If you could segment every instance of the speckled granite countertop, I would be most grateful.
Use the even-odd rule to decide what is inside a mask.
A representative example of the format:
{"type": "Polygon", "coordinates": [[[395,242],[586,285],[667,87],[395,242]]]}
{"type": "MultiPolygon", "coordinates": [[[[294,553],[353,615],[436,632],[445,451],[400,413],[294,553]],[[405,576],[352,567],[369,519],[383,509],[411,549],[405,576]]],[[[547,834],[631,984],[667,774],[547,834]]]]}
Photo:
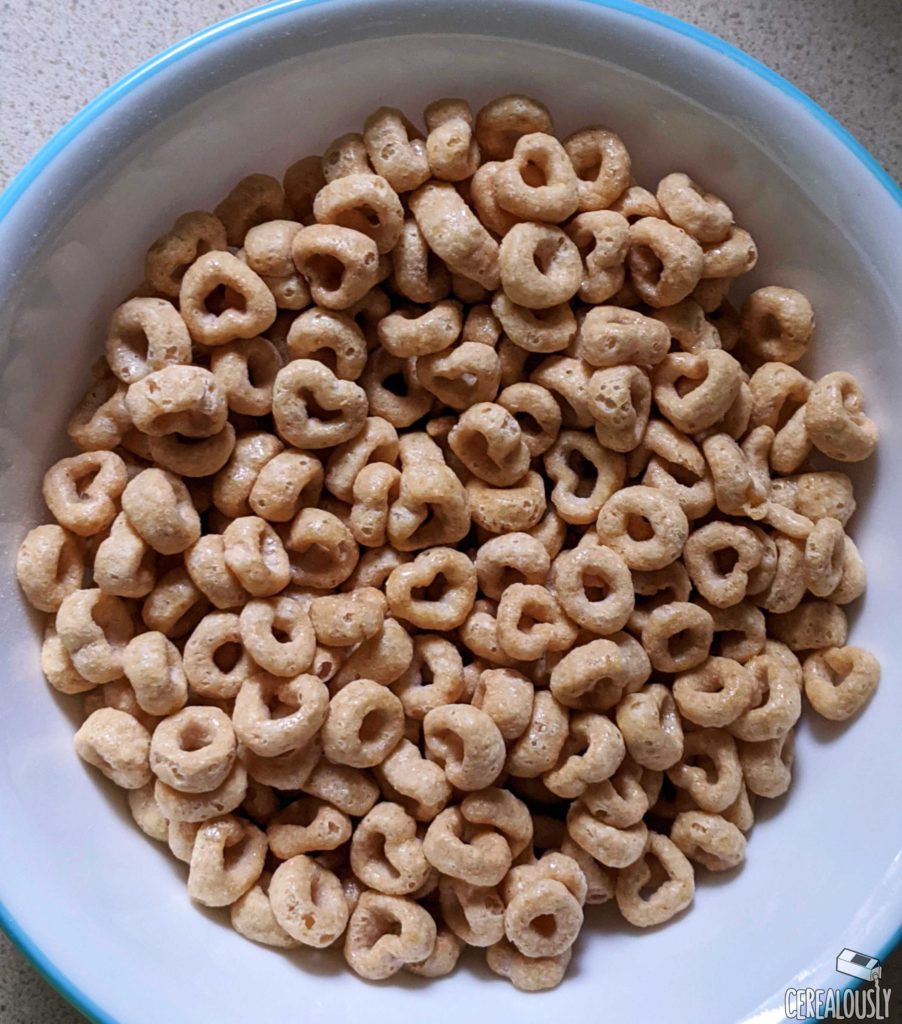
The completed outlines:
{"type": "MultiPolygon", "coordinates": [[[[94,95],[162,48],[210,23],[255,5],[237,0],[194,0],[190,3],[164,4],[158,0],[120,0],[115,4],[69,0],[0,0],[0,187],[4,186],[41,145],[94,95]]],[[[899,73],[902,21],[898,0],[662,0],[648,4],[716,33],[767,64],[809,94],[857,136],[897,180],[902,176],[902,77],[899,73]]],[[[75,1024],[82,1020],[40,977],[8,940],[0,933],[0,1024],[75,1024]]],[[[884,969],[883,984],[902,994],[902,951],[898,949],[884,969]]]]}

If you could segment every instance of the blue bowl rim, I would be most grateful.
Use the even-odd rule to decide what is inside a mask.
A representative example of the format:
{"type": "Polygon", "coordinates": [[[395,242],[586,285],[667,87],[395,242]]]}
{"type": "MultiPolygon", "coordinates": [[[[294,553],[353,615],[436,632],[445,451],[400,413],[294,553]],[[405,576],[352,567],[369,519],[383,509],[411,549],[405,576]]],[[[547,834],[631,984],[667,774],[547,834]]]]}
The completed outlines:
{"type": "MultiPolygon", "coordinates": [[[[0,195],[0,224],[46,169],[78,135],[126,95],[161,71],[215,41],[238,32],[246,26],[260,23],[300,8],[335,2],[331,0],[274,0],[268,3],[222,20],[172,45],[140,65],[98,95],[52,136],[11,181],[0,195]]],[[[796,102],[825,127],[868,169],[901,208],[902,189],[869,151],[843,126],[805,93],[764,64],[717,36],[665,13],[644,6],[631,0],[583,0],[589,3],[651,22],[713,50],[769,83],[796,102]]],[[[0,900],[0,927],[49,984],[79,1012],[95,1024],[120,1024],[83,992],[45,955],[0,900]]],[[[877,956],[882,961],[902,940],[901,925],[877,956]]],[[[845,987],[851,990],[860,986],[860,980],[845,987]]]]}

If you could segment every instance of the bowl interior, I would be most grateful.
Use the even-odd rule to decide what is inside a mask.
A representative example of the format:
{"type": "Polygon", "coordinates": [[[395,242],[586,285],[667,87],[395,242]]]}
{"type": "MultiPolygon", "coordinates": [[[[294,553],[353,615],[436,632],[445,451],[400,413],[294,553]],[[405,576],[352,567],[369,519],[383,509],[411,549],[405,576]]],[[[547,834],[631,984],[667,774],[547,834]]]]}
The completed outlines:
{"type": "Polygon", "coordinates": [[[114,1020],[132,1023],[294,1014],[303,1005],[309,1020],[358,1020],[365,1001],[368,1013],[417,1013],[428,989],[435,1022],[512,1011],[525,1021],[560,1012],[594,1014],[601,991],[609,1019],[697,1020],[697,1006],[717,1007],[720,1020],[781,1020],[783,989],[790,984],[842,986],[832,962],[844,945],[878,956],[901,916],[897,853],[902,845],[902,785],[896,736],[901,702],[892,663],[900,648],[894,605],[902,564],[896,521],[902,469],[895,404],[902,381],[897,345],[900,214],[890,197],[820,120],[769,83],[701,43],[627,12],[583,3],[462,3],[452,19],[443,6],[402,2],[297,5],[214,38],[134,87],[61,153],[0,226],[0,480],[2,484],[0,637],[6,654],[6,694],[0,720],[0,890],[3,903],[47,957],[114,1020]],[[227,915],[193,908],[184,889],[185,869],[133,827],[123,797],[79,763],[71,748],[79,699],[54,697],[38,668],[38,625],[19,599],[12,569],[16,547],[28,526],[46,520],[39,488],[44,469],[63,452],[64,423],[102,347],[106,317],[142,277],[143,251],[181,211],[211,208],[236,180],[253,170],[275,173],[359,124],[377,104],[399,105],[415,118],[429,100],[459,94],[475,105],[507,91],[526,91],[548,102],[560,134],[595,121],[615,129],[628,144],[637,181],[650,187],[669,170],[684,170],[724,197],[758,242],[761,262],[730,296],[736,304],[752,288],[770,282],[801,288],[815,305],[818,327],[808,372],[848,369],[860,377],[884,440],[877,460],[854,474],[860,507],[850,526],[868,565],[871,589],[854,615],[853,642],[873,648],[884,664],[885,683],[860,719],[841,729],[805,720],[799,730],[794,783],[787,798],[761,805],[744,868],[723,877],[700,876],[694,907],[671,925],[640,934],[607,908],[594,909],[565,984],[552,993],[526,998],[489,974],[473,954],[453,978],[429,986],[413,979],[375,987],[353,977],[335,953],[282,954],[254,946],[229,930],[227,915]]]}

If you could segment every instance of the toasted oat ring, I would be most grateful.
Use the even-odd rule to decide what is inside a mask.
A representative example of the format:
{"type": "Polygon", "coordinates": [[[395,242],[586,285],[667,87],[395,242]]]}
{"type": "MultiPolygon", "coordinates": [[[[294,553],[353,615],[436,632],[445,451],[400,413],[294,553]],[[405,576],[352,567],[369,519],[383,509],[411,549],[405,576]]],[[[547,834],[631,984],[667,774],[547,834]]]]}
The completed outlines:
{"type": "Polygon", "coordinates": [[[513,302],[530,309],[547,309],[570,300],[579,289],[583,273],[582,261],[576,245],[561,229],[551,225],[531,223],[515,224],[502,239],[499,257],[502,288],[513,302]]]}
{"type": "Polygon", "coordinates": [[[205,346],[223,345],[239,338],[251,338],[262,334],[275,322],[277,310],[275,300],[263,280],[236,257],[227,252],[212,251],[198,257],[185,273],[182,279],[179,296],[179,309],[193,340],[205,346]],[[213,312],[207,306],[208,297],[221,285],[237,293],[243,302],[243,308],[229,305],[220,312],[213,312]]]}
{"type": "Polygon", "coordinates": [[[689,534],[688,520],[677,502],[660,491],[650,487],[632,486],[620,490],[610,497],[600,511],[596,527],[600,540],[622,555],[630,569],[647,571],[663,568],[680,556],[689,534]]]}
{"type": "Polygon", "coordinates": [[[333,224],[359,231],[373,239],[380,254],[390,252],[397,242],[403,225],[404,211],[397,194],[382,175],[367,173],[345,175],[326,184],[317,192],[313,204],[313,215],[318,223],[333,224]]]}
{"type": "Polygon", "coordinates": [[[658,218],[645,217],[630,225],[630,248],[627,254],[627,261],[631,274],[631,282],[642,300],[656,308],[673,305],[690,295],[701,278],[704,254],[698,242],[680,228],[658,218]]]}
{"type": "Polygon", "coordinates": [[[657,199],[669,220],[703,243],[715,243],[723,241],[727,235],[733,219],[732,210],[714,194],[706,193],[687,175],[682,173],[671,173],[660,181],[657,188],[657,199]]]}
{"type": "Polygon", "coordinates": [[[552,129],[551,116],[544,104],[525,95],[511,94],[492,100],[478,111],[475,126],[477,141],[487,160],[505,160],[512,157],[516,143],[522,136],[537,132],[550,133],[552,129]]]}
{"type": "Polygon", "coordinates": [[[516,216],[535,221],[557,223],[567,219],[579,206],[578,179],[566,151],[559,141],[551,135],[539,132],[521,136],[515,144],[512,156],[498,170],[494,179],[495,198],[501,207],[516,216]],[[539,184],[532,183],[538,178],[539,184]]]}
{"type": "Polygon", "coordinates": [[[566,138],[563,145],[571,161],[578,178],[579,208],[584,211],[602,210],[611,206],[629,187],[631,164],[629,154],[621,139],[612,131],[596,125],[578,130],[566,138]]]}

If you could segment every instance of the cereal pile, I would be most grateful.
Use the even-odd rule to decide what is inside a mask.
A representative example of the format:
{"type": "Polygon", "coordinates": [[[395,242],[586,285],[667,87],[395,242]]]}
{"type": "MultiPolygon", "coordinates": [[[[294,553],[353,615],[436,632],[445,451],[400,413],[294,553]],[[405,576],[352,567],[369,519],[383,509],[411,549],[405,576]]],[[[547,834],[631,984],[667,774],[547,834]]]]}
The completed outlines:
{"type": "Polygon", "coordinates": [[[56,522],[31,530],[18,553],[18,578],[30,604],[51,615],[40,658],[48,681],[63,694],[87,694],[76,752],[127,791],[136,823],[188,865],[188,894],[207,907],[229,907],[234,929],[254,941],[282,948],[342,944],[348,965],[366,979],[451,973],[464,945],[484,948],[489,967],[524,991],[550,988],[562,981],[588,905],[612,901],[632,926],[660,925],[692,903],[696,867],[722,872],[742,863],[756,799],[779,797],[790,785],[794,729],[804,701],[834,721],[852,717],[876,689],[880,669],[872,653],[848,645],[845,606],[865,591],[864,565],[845,527],[856,506],[849,477],[838,471],[804,471],[813,450],[842,463],[867,458],[878,441],[855,379],[840,370],[813,381],[792,366],[809,350],[815,318],[804,295],[779,285],[752,291],[738,313],[727,299],[732,282],[756,264],[756,245],[725,203],[681,173],[668,174],[652,193],[634,183],[624,142],[597,125],[556,140],[547,108],[526,96],[505,96],[472,113],[464,100],[441,99],[425,109],[426,138],[396,109],[380,108],[354,133],[288,168],[283,183],[259,173],[242,180],[213,212],[188,212],[147,251],[145,283],[111,315],[104,359],[68,427],[79,453],[48,470],[42,493],[56,522]]]}

